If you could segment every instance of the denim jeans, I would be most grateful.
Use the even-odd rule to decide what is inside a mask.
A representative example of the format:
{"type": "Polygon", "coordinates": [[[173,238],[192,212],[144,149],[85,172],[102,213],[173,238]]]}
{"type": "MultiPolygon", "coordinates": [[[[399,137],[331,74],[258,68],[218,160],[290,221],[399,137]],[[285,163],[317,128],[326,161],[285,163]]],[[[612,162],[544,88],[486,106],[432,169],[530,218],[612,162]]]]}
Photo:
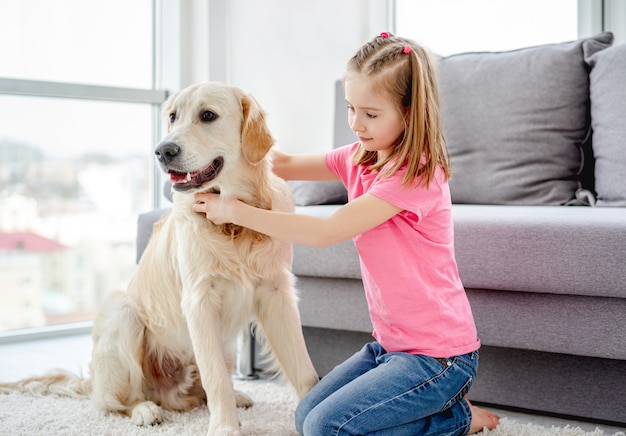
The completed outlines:
{"type": "Polygon", "coordinates": [[[307,436],[362,435],[420,435],[439,436],[468,434],[471,422],[471,412],[468,404],[463,398],[474,381],[478,365],[478,351],[446,359],[436,359],[428,356],[403,353],[388,353],[376,342],[371,342],[330,372],[302,399],[295,412],[296,427],[299,434],[307,436]]]}

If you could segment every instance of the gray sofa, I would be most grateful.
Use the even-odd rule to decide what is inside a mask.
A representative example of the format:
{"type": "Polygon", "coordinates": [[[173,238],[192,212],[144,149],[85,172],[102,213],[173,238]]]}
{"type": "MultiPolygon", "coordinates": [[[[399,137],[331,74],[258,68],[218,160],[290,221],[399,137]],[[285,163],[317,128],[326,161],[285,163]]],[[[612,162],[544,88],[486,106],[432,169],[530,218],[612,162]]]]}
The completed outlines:
{"type": "MultiPolygon", "coordinates": [[[[626,425],[626,172],[626,45],[611,46],[612,34],[602,34],[590,39],[499,53],[471,53],[439,59],[439,69],[443,116],[453,172],[451,182],[457,264],[472,307],[482,344],[478,377],[468,397],[479,403],[626,425]]],[[[357,254],[351,240],[325,249],[295,246],[293,270],[298,279],[303,330],[311,358],[322,376],[373,338],[363,290],[357,254]]],[[[334,182],[292,182],[298,213],[328,216],[346,200],[344,187],[334,182]]],[[[343,92],[337,83],[335,146],[355,140],[347,125],[343,92]]],[[[139,218],[138,253],[142,251],[153,221],[164,211],[154,211],[139,218]]]]}

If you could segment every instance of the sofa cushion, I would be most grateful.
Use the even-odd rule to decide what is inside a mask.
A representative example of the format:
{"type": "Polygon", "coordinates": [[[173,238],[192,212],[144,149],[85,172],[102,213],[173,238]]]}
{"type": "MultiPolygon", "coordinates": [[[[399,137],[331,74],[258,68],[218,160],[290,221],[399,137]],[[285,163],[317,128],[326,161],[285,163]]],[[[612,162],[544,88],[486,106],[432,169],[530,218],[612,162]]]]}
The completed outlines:
{"type": "Polygon", "coordinates": [[[625,174],[626,162],[626,43],[599,52],[593,55],[590,60],[592,68],[590,75],[591,119],[593,132],[592,141],[595,160],[595,188],[597,196],[597,206],[626,206],[626,178],[625,174]]]}
{"type": "MultiPolygon", "coordinates": [[[[461,205],[455,204],[453,209],[456,256],[460,275],[465,288],[626,298],[626,238],[626,208],[590,208],[586,207],[461,205]]],[[[326,248],[314,248],[294,245],[293,271],[296,275],[335,278],[361,278],[358,255],[351,240],[326,248]]],[[[296,212],[320,216],[330,216],[339,206],[296,207],[296,212]]]]}
{"type": "Polygon", "coordinates": [[[342,181],[289,181],[288,183],[293,193],[295,204],[299,206],[321,205],[328,204],[343,204],[347,202],[347,191],[342,181]]]}
{"type": "MultiPolygon", "coordinates": [[[[360,267],[360,263],[357,251],[352,240],[348,240],[341,243],[322,248],[310,247],[294,244],[293,248],[294,252],[292,272],[297,275],[319,277],[344,278],[361,279],[360,267]]],[[[320,217],[327,217],[332,215],[341,205],[326,205],[320,206],[296,207],[295,212],[320,217]]]]}
{"type": "Polygon", "coordinates": [[[449,56],[439,61],[439,72],[444,126],[450,154],[453,175],[450,184],[453,202],[479,204],[513,204],[554,205],[576,203],[576,191],[580,188],[579,176],[582,166],[581,146],[590,133],[588,57],[611,44],[613,37],[609,32],[594,37],[572,42],[534,47],[500,53],[472,53],[449,56]]]}
{"type": "Polygon", "coordinates": [[[626,230],[626,208],[600,208],[545,206],[506,206],[453,205],[456,256],[460,275],[466,288],[626,298],[626,230]]]}

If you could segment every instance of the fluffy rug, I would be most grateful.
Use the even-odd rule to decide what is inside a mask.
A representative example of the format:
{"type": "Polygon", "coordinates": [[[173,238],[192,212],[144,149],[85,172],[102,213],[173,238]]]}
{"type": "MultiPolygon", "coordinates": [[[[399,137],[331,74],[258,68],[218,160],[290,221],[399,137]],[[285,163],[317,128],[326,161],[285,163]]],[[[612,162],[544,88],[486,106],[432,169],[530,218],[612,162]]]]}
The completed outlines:
{"type": "MultiPolygon", "coordinates": [[[[36,397],[14,393],[0,396],[0,434],[9,434],[13,436],[39,435],[43,436],[62,435],[106,435],[110,436],[127,435],[205,435],[210,416],[205,406],[188,413],[167,412],[164,423],[157,426],[146,428],[133,426],[128,418],[115,415],[106,415],[93,408],[91,401],[53,397],[36,397]]],[[[293,423],[293,415],[297,400],[292,388],[279,382],[264,379],[252,381],[234,381],[236,388],[250,395],[256,403],[251,409],[238,411],[243,434],[248,435],[287,436],[297,435],[293,423]]],[[[547,428],[529,424],[523,425],[504,417],[496,430],[479,433],[485,436],[597,436],[606,435],[602,431],[586,432],[578,428],[547,428]]],[[[614,435],[624,436],[623,432],[614,435]]]]}

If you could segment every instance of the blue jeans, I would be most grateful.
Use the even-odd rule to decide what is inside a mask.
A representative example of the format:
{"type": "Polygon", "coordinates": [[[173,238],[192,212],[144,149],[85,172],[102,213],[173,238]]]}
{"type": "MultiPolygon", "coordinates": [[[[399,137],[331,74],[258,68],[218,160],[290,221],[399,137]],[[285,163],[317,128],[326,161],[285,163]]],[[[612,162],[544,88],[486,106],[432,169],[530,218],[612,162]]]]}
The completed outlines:
{"type": "Polygon", "coordinates": [[[444,360],[421,355],[414,355],[406,353],[388,353],[376,342],[371,342],[330,372],[302,399],[295,412],[296,428],[300,435],[313,436],[348,435],[424,435],[439,436],[468,434],[471,422],[471,412],[468,404],[463,398],[474,381],[478,365],[478,351],[444,360]]]}

